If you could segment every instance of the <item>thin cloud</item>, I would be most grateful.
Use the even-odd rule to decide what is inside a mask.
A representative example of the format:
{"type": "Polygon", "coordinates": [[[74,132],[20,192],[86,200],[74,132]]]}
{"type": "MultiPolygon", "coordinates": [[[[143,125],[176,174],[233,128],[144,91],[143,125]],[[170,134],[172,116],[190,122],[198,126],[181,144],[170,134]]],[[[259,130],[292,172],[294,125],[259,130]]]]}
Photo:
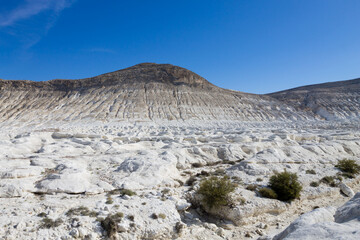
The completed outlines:
{"type": "Polygon", "coordinates": [[[22,5],[11,11],[6,14],[3,14],[0,18],[0,26],[4,27],[11,26],[19,21],[24,20],[39,14],[45,11],[50,10],[57,14],[59,14],[62,10],[71,5],[75,1],[71,0],[26,0],[22,5]]]}
{"type": "Polygon", "coordinates": [[[6,33],[10,35],[17,36],[20,41],[24,41],[24,47],[28,48],[32,46],[38,42],[54,25],[58,17],[62,11],[66,8],[71,6],[76,0],[24,0],[17,8],[10,10],[5,13],[0,13],[0,30],[3,29],[6,33]],[[44,19],[40,25],[34,26],[31,21],[26,21],[41,14],[44,19]]]}

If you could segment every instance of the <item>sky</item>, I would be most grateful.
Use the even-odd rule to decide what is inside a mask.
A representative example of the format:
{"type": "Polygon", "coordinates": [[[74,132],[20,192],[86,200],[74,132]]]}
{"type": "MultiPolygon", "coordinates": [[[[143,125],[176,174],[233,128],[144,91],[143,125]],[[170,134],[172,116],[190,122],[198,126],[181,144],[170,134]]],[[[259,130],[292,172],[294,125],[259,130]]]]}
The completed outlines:
{"type": "Polygon", "coordinates": [[[128,67],[143,62],[168,63],[186,68],[202,76],[219,87],[246,92],[263,94],[311,84],[360,78],[360,0],[177,0],[130,0],[0,0],[0,79],[43,81],[53,79],[76,79],[90,77],[128,67]]]}

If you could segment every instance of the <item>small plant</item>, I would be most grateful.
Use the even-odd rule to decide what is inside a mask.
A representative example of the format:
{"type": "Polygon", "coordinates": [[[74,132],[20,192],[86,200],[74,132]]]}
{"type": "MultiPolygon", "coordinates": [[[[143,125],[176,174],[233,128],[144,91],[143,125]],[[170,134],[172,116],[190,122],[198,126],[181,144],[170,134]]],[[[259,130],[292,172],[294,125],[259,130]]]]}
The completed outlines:
{"type": "Polygon", "coordinates": [[[132,196],[136,195],[136,192],[133,191],[128,189],[121,189],[120,192],[121,196],[127,195],[128,196],[132,196]]]}
{"type": "Polygon", "coordinates": [[[42,217],[42,218],[47,216],[48,215],[44,212],[39,213],[37,216],[40,217],[42,217]]]}
{"type": "Polygon", "coordinates": [[[239,197],[238,200],[240,203],[240,205],[245,205],[246,201],[247,200],[243,197],[239,197]]]}
{"type": "Polygon", "coordinates": [[[118,224],[117,226],[118,221],[116,221],[116,219],[112,216],[110,215],[105,218],[105,219],[100,221],[101,226],[106,232],[107,236],[109,239],[113,239],[118,231],[118,224]]]}
{"type": "Polygon", "coordinates": [[[79,215],[84,216],[94,217],[98,216],[98,213],[94,211],[89,210],[87,207],[81,206],[77,208],[73,208],[67,211],[65,215],[69,217],[71,217],[75,215],[79,215]]]}
{"type": "Polygon", "coordinates": [[[58,218],[59,219],[53,220],[47,217],[42,219],[42,225],[41,223],[40,228],[48,228],[46,229],[54,228],[60,226],[63,222],[62,220],[58,218]]]}
{"type": "Polygon", "coordinates": [[[278,196],[275,191],[270,188],[263,188],[259,189],[259,194],[263,197],[273,199],[277,199],[278,197],[278,196]]]}
{"type": "Polygon", "coordinates": [[[326,184],[332,187],[336,187],[335,177],[333,176],[326,176],[324,177],[320,180],[321,182],[326,184]]]}
{"type": "Polygon", "coordinates": [[[230,202],[229,194],[235,190],[235,184],[233,184],[230,180],[228,176],[225,176],[221,178],[213,176],[209,178],[201,181],[199,191],[198,189],[197,193],[203,195],[203,203],[210,208],[217,207],[225,205],[228,205],[230,202]]]}
{"type": "Polygon", "coordinates": [[[113,199],[109,196],[108,195],[107,202],[106,200],[105,204],[113,204],[113,199]]]}
{"type": "Polygon", "coordinates": [[[158,214],[158,217],[162,219],[165,219],[166,217],[167,216],[163,213],[159,213],[161,214],[158,214]]]}
{"type": "Polygon", "coordinates": [[[255,184],[251,184],[247,186],[246,185],[246,189],[250,191],[256,191],[258,187],[259,186],[255,184]]]}
{"type": "Polygon", "coordinates": [[[226,172],[225,169],[219,168],[221,169],[214,170],[216,171],[212,173],[212,175],[221,176],[225,175],[226,172]]]}
{"type": "Polygon", "coordinates": [[[134,221],[135,220],[135,216],[134,215],[130,215],[126,217],[131,221],[134,221]]]}
{"type": "Polygon", "coordinates": [[[179,222],[177,222],[175,226],[175,230],[177,234],[181,234],[181,233],[183,230],[185,226],[183,223],[179,222]]]}
{"type": "Polygon", "coordinates": [[[319,186],[319,182],[314,181],[310,183],[310,186],[313,187],[318,187],[319,186]]]}
{"type": "Polygon", "coordinates": [[[166,188],[161,191],[161,192],[163,196],[167,194],[170,194],[170,189],[168,188],[166,188]]]}
{"type": "Polygon", "coordinates": [[[199,163],[194,163],[193,162],[192,167],[197,168],[203,167],[203,164],[199,163]]]}
{"type": "Polygon", "coordinates": [[[360,171],[360,165],[357,164],[355,160],[344,159],[337,162],[339,163],[336,165],[335,166],[343,172],[353,174],[358,174],[360,171]]]}
{"type": "Polygon", "coordinates": [[[351,179],[355,178],[355,175],[351,173],[343,172],[342,171],[341,176],[345,178],[350,178],[351,179]]]}
{"type": "Polygon", "coordinates": [[[302,185],[298,182],[298,178],[296,173],[290,173],[286,171],[285,171],[281,173],[276,173],[272,176],[271,177],[269,183],[269,187],[273,190],[274,190],[277,195],[279,200],[286,201],[291,201],[295,199],[300,197],[300,193],[302,189],[302,185]]]}
{"type": "Polygon", "coordinates": [[[311,169],[312,170],[306,170],[306,174],[310,174],[315,175],[316,174],[315,170],[311,169]]]}
{"type": "Polygon", "coordinates": [[[153,213],[150,217],[153,219],[158,219],[158,215],[155,213],[153,213]]]}
{"type": "Polygon", "coordinates": [[[262,182],[264,180],[261,178],[257,178],[256,181],[258,182],[262,182]]]}

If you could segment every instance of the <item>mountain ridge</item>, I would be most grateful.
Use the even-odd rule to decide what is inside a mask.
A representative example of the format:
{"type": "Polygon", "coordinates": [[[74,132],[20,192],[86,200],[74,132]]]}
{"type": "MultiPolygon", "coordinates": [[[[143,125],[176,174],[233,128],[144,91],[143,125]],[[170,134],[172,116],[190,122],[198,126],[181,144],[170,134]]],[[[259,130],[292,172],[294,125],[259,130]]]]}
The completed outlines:
{"type": "MultiPolygon", "coordinates": [[[[286,90],[278,93],[263,95],[247,93],[224,89],[216,86],[197,74],[184,68],[168,64],[142,63],[131,67],[89,78],[74,80],[64,80],[58,79],[41,82],[37,82],[25,80],[0,80],[0,122],[19,121],[17,122],[68,121],[90,119],[106,121],[161,120],[202,120],[261,121],[286,120],[315,120],[321,118],[329,119],[333,117],[346,118],[360,115],[360,100],[358,92],[354,92],[355,103],[350,105],[345,111],[341,110],[341,104],[336,103],[328,93],[325,97],[328,104],[317,108],[317,102],[322,101],[315,93],[310,99],[316,99],[309,104],[309,98],[300,91],[294,94],[292,90],[286,90]]],[[[337,94],[347,96],[346,88],[337,94]]]]}

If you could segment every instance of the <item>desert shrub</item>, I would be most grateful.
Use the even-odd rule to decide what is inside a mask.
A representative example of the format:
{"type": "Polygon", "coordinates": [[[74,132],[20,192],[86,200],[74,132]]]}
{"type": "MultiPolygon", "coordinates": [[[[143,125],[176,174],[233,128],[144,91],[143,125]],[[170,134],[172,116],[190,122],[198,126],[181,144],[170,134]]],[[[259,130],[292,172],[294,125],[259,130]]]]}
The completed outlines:
{"type": "Polygon", "coordinates": [[[259,186],[255,184],[251,184],[247,186],[246,185],[246,189],[250,191],[256,191],[258,187],[259,186]]]}
{"type": "Polygon", "coordinates": [[[48,215],[44,212],[39,213],[37,216],[40,217],[42,217],[42,218],[47,216],[48,215]]]}
{"type": "Polygon", "coordinates": [[[360,171],[360,165],[357,164],[355,160],[344,159],[337,162],[339,163],[336,165],[335,166],[343,172],[353,174],[358,174],[360,171]]]}
{"type": "Polygon", "coordinates": [[[286,171],[285,171],[281,173],[276,173],[272,176],[271,177],[269,183],[269,187],[274,190],[277,195],[279,200],[286,201],[290,201],[292,200],[300,197],[300,193],[302,189],[302,185],[298,182],[298,178],[296,173],[290,173],[286,171]]]}
{"type": "Polygon", "coordinates": [[[269,188],[262,188],[260,189],[259,190],[259,194],[263,197],[273,199],[277,199],[278,197],[275,191],[269,188]]]}
{"type": "Polygon", "coordinates": [[[346,172],[342,172],[341,175],[342,177],[346,178],[350,178],[351,179],[355,178],[355,174],[350,173],[346,172]]]}
{"type": "Polygon", "coordinates": [[[337,179],[333,176],[326,176],[324,177],[319,181],[326,184],[332,187],[336,187],[336,184],[335,179],[337,179]]]}
{"type": "Polygon", "coordinates": [[[177,222],[175,226],[175,230],[177,234],[180,234],[183,230],[185,227],[185,225],[183,223],[179,222],[177,222]]]}
{"type": "Polygon", "coordinates": [[[108,200],[104,203],[107,204],[113,204],[113,199],[109,196],[107,199],[108,200]]]}
{"type": "Polygon", "coordinates": [[[310,183],[310,186],[313,187],[318,187],[319,186],[319,182],[314,181],[310,183]]]}
{"type": "Polygon", "coordinates": [[[133,191],[128,189],[121,189],[120,191],[120,195],[123,196],[125,195],[132,196],[136,195],[136,192],[133,191]]]}
{"type": "Polygon", "coordinates": [[[306,174],[310,174],[315,175],[316,174],[315,170],[311,169],[312,170],[306,170],[306,174]]]}
{"type": "Polygon", "coordinates": [[[262,182],[264,180],[261,178],[257,178],[256,181],[258,182],[262,182]]]}
{"type": "Polygon", "coordinates": [[[49,228],[47,229],[54,228],[59,226],[64,222],[60,219],[52,220],[52,219],[45,217],[47,218],[43,218],[41,223],[40,228],[49,228]]]}
{"type": "Polygon", "coordinates": [[[202,180],[200,184],[200,188],[198,189],[197,193],[203,195],[203,203],[210,208],[217,207],[224,205],[228,205],[230,202],[229,194],[235,190],[235,184],[233,184],[230,180],[228,176],[225,176],[221,178],[213,176],[209,178],[202,180]]]}
{"type": "Polygon", "coordinates": [[[199,163],[194,163],[193,162],[192,167],[197,168],[203,167],[203,164],[199,163]]]}
{"type": "Polygon", "coordinates": [[[115,216],[110,215],[105,218],[105,219],[100,221],[101,227],[106,231],[107,237],[112,240],[118,231],[118,226],[117,224],[118,222],[115,216]]]}
{"type": "Polygon", "coordinates": [[[67,211],[65,215],[69,217],[71,217],[75,215],[87,216],[91,217],[95,217],[99,214],[97,212],[89,210],[87,207],[81,206],[77,208],[73,208],[67,211]]]}

